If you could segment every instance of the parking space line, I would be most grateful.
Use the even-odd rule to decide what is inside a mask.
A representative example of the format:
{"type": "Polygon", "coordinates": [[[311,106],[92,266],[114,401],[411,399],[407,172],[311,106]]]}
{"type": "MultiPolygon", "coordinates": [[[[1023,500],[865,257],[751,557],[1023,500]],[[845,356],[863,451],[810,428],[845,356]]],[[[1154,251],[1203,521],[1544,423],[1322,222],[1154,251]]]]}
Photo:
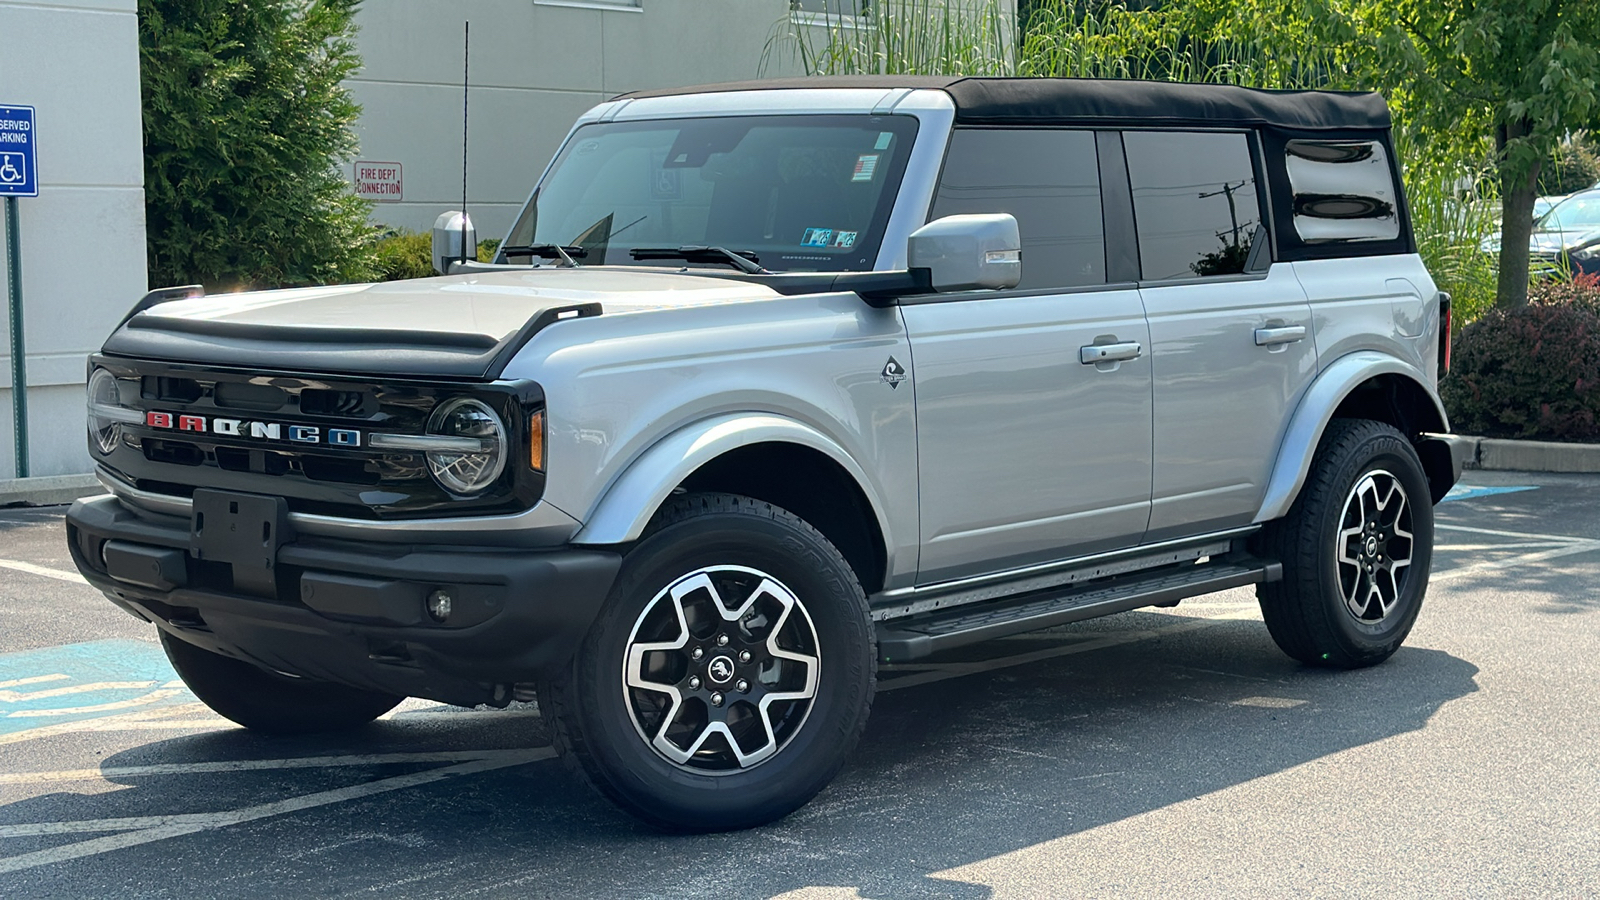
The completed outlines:
{"type": "Polygon", "coordinates": [[[109,690],[126,690],[150,688],[156,686],[157,682],[151,681],[140,681],[136,682],[97,682],[80,685],[36,691],[20,692],[9,690],[0,690],[0,702],[21,702],[60,696],[109,690]]]}
{"type": "Polygon", "coordinates": [[[35,684],[64,680],[69,680],[69,675],[57,674],[42,675],[5,681],[0,681],[0,689],[4,689],[35,684]]]}
{"type": "Polygon", "coordinates": [[[1436,530],[1456,531],[1550,542],[1557,543],[1589,542],[1590,539],[1579,537],[1518,532],[1469,526],[1435,523],[1436,530]]]}
{"type": "MultiPolygon", "coordinates": [[[[527,753],[526,749],[508,750],[485,749],[466,751],[404,752],[269,759],[234,760],[81,769],[24,773],[0,773],[0,785],[102,780],[160,775],[184,775],[317,768],[335,768],[410,763],[458,762],[487,759],[518,758],[527,753]]],[[[0,837],[5,835],[5,826],[0,826],[0,837]]]]}
{"type": "Polygon", "coordinates": [[[0,559],[0,567],[87,586],[88,582],[78,573],[38,565],[22,561],[4,559],[0,559]]]}
{"type": "MultiPolygon", "coordinates": [[[[432,783],[458,776],[482,773],[552,758],[555,754],[552,748],[539,748],[497,758],[482,759],[224,812],[159,817],[137,817],[156,824],[116,834],[0,859],[0,874],[99,854],[199,832],[292,813],[432,783]]],[[[119,820],[97,820],[103,824],[119,820]]]]}
{"type": "Polygon", "coordinates": [[[123,709],[154,704],[186,692],[182,690],[172,689],[154,690],[140,697],[124,700],[84,706],[55,709],[34,709],[16,710],[6,714],[6,718],[33,718],[77,715],[123,709]]]}
{"type": "Polygon", "coordinates": [[[1600,551],[1600,541],[1586,541],[1581,543],[1573,543],[1554,549],[1493,560],[1484,560],[1430,575],[1430,582],[1437,582],[1493,570],[1506,569],[1565,556],[1600,551]]]}

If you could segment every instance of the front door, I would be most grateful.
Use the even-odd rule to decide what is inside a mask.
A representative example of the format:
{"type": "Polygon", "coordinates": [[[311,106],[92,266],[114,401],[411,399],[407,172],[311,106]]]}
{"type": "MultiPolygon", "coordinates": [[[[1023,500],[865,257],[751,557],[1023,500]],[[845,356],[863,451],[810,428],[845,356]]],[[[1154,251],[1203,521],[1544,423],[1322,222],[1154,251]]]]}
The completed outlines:
{"type": "Polygon", "coordinates": [[[1093,132],[1044,129],[959,129],[954,132],[932,215],[1007,212],[1017,217],[1023,241],[1023,280],[1016,290],[910,298],[901,306],[911,345],[918,431],[922,547],[918,583],[932,583],[1138,543],[1149,516],[1151,464],[1151,364],[1149,338],[1139,292],[1132,283],[1108,284],[1096,141],[1093,132]]]}

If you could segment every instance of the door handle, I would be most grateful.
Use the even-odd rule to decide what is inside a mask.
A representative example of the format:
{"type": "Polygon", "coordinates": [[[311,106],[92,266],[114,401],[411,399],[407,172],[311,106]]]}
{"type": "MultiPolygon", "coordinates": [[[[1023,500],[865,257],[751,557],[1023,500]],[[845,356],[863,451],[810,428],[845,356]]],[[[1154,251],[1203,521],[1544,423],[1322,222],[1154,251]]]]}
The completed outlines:
{"type": "Polygon", "coordinates": [[[1107,362],[1114,362],[1131,360],[1141,356],[1142,348],[1138,342],[1131,341],[1118,343],[1081,346],[1080,353],[1081,364],[1090,365],[1107,362]]]}
{"type": "Polygon", "coordinates": [[[1307,331],[1306,326],[1301,325],[1258,328],[1254,330],[1254,343],[1258,346],[1273,346],[1301,341],[1306,337],[1307,331]]]}

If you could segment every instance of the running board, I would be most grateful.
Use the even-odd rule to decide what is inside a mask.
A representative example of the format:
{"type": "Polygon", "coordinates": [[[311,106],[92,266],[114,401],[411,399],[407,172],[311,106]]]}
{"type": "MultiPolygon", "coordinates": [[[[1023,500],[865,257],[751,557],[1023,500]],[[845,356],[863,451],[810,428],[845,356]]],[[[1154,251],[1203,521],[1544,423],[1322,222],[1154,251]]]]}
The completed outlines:
{"type": "Polygon", "coordinates": [[[1282,576],[1282,564],[1246,557],[1172,568],[1030,594],[1007,601],[962,607],[878,623],[877,630],[880,661],[897,663],[922,658],[948,648],[1150,606],[1173,605],[1186,598],[1256,583],[1278,581],[1282,576]]]}

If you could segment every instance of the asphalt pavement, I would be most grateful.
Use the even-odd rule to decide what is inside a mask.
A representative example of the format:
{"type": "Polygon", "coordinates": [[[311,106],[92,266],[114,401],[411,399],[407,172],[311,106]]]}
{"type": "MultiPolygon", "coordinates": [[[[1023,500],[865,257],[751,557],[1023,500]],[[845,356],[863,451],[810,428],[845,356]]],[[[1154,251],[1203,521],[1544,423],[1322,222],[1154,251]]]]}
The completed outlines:
{"type": "Polygon", "coordinates": [[[798,814],[750,832],[688,837],[663,835],[635,822],[586,789],[554,759],[536,705],[470,712],[412,700],[370,727],[334,737],[266,738],[240,730],[201,707],[167,668],[151,627],[122,613],[76,577],[63,543],[60,508],[0,510],[0,897],[522,897],[821,898],[1148,896],[1222,897],[1600,896],[1600,477],[1473,472],[1438,511],[1438,545],[1429,597],[1409,643],[1383,666],[1348,673],[1305,669],[1271,644],[1248,589],[965,648],[916,665],[884,667],[868,733],[840,778],[798,814]]]}

